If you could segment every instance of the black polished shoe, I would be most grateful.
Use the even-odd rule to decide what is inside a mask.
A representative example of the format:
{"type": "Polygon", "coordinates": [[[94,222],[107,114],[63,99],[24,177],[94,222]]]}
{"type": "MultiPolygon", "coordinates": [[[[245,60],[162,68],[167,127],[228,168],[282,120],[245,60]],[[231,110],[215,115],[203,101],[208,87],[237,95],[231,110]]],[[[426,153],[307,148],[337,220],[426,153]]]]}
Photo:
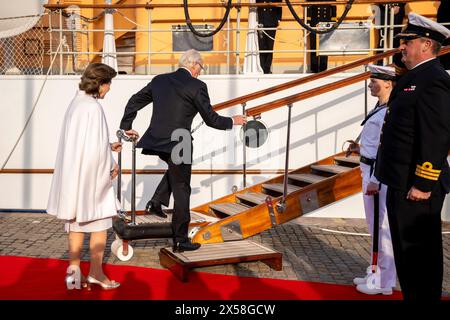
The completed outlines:
{"type": "Polygon", "coordinates": [[[155,206],[151,201],[149,201],[146,206],[145,211],[149,214],[153,214],[159,217],[164,219],[168,217],[167,216],[163,211],[160,205],[159,206],[155,206]]]}
{"type": "Polygon", "coordinates": [[[183,242],[177,242],[173,247],[173,252],[177,252],[192,251],[199,249],[201,246],[201,244],[197,243],[193,243],[188,240],[189,241],[183,242]]]}

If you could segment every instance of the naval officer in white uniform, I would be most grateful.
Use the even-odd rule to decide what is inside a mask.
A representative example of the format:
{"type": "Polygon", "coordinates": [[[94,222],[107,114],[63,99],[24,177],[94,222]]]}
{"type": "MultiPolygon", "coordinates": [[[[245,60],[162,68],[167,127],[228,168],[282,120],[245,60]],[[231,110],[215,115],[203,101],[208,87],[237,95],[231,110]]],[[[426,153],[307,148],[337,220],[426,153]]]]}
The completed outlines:
{"type": "Polygon", "coordinates": [[[353,142],[348,149],[352,151],[360,152],[360,165],[362,180],[362,187],[364,204],[367,226],[373,238],[374,216],[374,194],[379,193],[379,230],[377,271],[373,275],[370,266],[368,266],[366,277],[357,277],[353,281],[358,291],[368,294],[381,294],[388,295],[392,294],[392,289],[396,284],[396,273],[391,238],[388,219],[386,211],[386,186],[380,183],[373,174],[376,156],[380,140],[380,134],[387,108],[387,103],[395,82],[395,69],[391,67],[368,65],[371,74],[369,87],[371,95],[378,98],[375,108],[368,114],[362,123],[363,128],[360,137],[360,146],[353,142]],[[367,284],[370,280],[375,286],[367,284]]]}

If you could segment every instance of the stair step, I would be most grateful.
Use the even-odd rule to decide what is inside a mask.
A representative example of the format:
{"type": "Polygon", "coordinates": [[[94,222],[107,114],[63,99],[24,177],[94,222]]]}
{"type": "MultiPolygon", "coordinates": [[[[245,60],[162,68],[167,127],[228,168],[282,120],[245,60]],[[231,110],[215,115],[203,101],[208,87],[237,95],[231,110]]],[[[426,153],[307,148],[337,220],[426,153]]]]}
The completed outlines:
{"type": "Polygon", "coordinates": [[[351,156],[347,157],[343,156],[338,156],[333,158],[339,162],[344,162],[356,164],[360,165],[360,157],[358,156],[351,156]]]}
{"type": "Polygon", "coordinates": [[[311,165],[311,169],[315,169],[314,170],[326,172],[336,174],[343,173],[352,170],[352,168],[338,165],[311,165]]]}
{"type": "Polygon", "coordinates": [[[258,205],[265,202],[265,200],[267,197],[267,195],[262,193],[256,192],[248,192],[244,193],[236,194],[236,197],[242,200],[244,200],[255,204],[258,205]]]}
{"type": "Polygon", "coordinates": [[[217,204],[213,204],[209,205],[209,208],[220,212],[231,216],[247,210],[249,209],[249,207],[236,203],[215,203],[217,204]]]}
{"type": "Polygon", "coordinates": [[[327,179],[327,177],[322,176],[309,173],[304,173],[306,174],[290,174],[287,176],[291,179],[298,181],[309,183],[313,184],[321,181],[327,179]]]}
{"type": "MultiPolygon", "coordinates": [[[[284,191],[284,184],[282,183],[274,183],[270,184],[262,184],[262,187],[265,189],[275,191],[281,193],[285,192],[284,191]]],[[[291,193],[299,190],[303,188],[294,185],[288,184],[287,187],[287,192],[290,193],[291,193]]]]}

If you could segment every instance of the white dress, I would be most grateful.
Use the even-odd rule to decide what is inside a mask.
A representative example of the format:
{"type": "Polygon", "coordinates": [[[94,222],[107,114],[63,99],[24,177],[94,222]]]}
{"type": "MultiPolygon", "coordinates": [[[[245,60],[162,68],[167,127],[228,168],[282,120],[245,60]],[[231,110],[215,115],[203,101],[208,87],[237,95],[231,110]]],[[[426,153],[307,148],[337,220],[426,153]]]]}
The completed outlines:
{"type": "Polygon", "coordinates": [[[52,182],[47,207],[47,213],[53,215],[66,222],[66,231],[87,232],[102,231],[112,226],[112,216],[116,216],[118,206],[113,187],[110,173],[115,164],[109,141],[109,134],[106,119],[102,107],[94,97],[80,90],[76,95],[67,109],[62,126],[52,182]]]}

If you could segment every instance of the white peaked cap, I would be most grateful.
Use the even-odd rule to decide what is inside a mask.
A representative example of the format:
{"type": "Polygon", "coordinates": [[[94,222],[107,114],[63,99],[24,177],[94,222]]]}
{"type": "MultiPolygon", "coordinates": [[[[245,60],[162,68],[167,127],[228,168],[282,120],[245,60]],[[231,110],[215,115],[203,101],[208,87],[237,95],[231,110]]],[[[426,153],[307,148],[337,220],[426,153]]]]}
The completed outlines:
{"type": "Polygon", "coordinates": [[[371,78],[376,78],[386,80],[394,80],[396,76],[395,69],[394,67],[385,66],[373,65],[368,65],[369,70],[371,73],[371,78]]]}
{"type": "Polygon", "coordinates": [[[410,38],[419,37],[426,37],[437,41],[441,43],[447,38],[450,37],[450,30],[441,24],[420,15],[413,13],[409,13],[408,18],[408,23],[405,29],[395,36],[401,38],[405,38],[412,37],[410,38]]]}

